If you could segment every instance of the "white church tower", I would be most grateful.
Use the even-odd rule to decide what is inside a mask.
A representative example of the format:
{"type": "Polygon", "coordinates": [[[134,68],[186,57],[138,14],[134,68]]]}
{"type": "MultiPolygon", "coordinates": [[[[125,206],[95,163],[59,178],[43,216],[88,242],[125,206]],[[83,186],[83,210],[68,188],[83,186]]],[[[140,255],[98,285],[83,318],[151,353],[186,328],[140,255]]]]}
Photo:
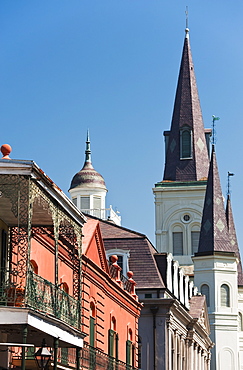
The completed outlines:
{"type": "Polygon", "coordinates": [[[238,306],[238,281],[242,274],[239,250],[234,236],[229,222],[233,221],[232,217],[231,208],[225,213],[222,193],[220,183],[215,152],[213,146],[204,206],[199,244],[198,251],[193,258],[194,266],[194,284],[198,287],[200,292],[206,296],[212,340],[215,344],[212,350],[211,367],[212,370],[236,370],[240,369],[239,358],[238,317],[239,313],[238,306]]]}
{"type": "Polygon", "coordinates": [[[204,128],[196,81],[189,40],[189,29],[186,27],[186,32],[178,81],[171,126],[170,131],[164,131],[166,156],[163,180],[155,184],[153,191],[155,198],[155,219],[156,247],[159,252],[163,252],[172,253],[181,265],[192,265],[192,261],[191,256],[197,251],[201,221],[209,164],[209,137],[212,130],[205,130],[204,128]]]}
{"type": "Polygon", "coordinates": [[[106,198],[107,190],[104,179],[94,168],[92,164],[91,158],[91,154],[89,132],[87,132],[86,148],[85,153],[85,161],[82,169],[73,177],[69,191],[71,198],[73,202],[82,212],[102,219],[111,221],[118,225],[122,224],[121,223],[121,216],[110,207],[106,209],[106,198]]]}

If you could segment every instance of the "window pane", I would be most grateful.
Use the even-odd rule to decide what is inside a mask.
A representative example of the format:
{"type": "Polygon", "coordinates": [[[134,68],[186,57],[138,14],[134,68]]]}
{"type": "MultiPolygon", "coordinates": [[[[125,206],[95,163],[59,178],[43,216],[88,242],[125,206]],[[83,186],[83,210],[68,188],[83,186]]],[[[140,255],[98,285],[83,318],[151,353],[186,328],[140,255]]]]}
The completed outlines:
{"type": "Polygon", "coordinates": [[[96,209],[101,209],[101,198],[99,197],[95,197],[94,195],[93,200],[93,208],[96,209]]]}
{"type": "Polygon", "coordinates": [[[191,240],[192,250],[192,254],[194,254],[198,252],[198,248],[199,240],[200,232],[198,231],[192,231],[191,234],[191,240]]]}
{"type": "Polygon", "coordinates": [[[181,232],[173,232],[173,254],[176,255],[183,255],[183,233],[181,232]]]}
{"type": "Polygon", "coordinates": [[[224,307],[230,307],[230,303],[229,288],[226,284],[223,284],[220,289],[221,289],[221,306],[224,307]]]}
{"type": "Polygon", "coordinates": [[[81,208],[82,210],[86,210],[90,209],[90,197],[81,197],[81,208]]]}
{"type": "Polygon", "coordinates": [[[184,158],[190,158],[191,156],[191,131],[185,130],[186,131],[182,131],[181,136],[181,157],[184,158]]]}
{"type": "Polygon", "coordinates": [[[206,284],[203,284],[201,287],[201,294],[205,295],[206,299],[207,306],[209,307],[210,305],[209,289],[209,286],[206,284]]]}

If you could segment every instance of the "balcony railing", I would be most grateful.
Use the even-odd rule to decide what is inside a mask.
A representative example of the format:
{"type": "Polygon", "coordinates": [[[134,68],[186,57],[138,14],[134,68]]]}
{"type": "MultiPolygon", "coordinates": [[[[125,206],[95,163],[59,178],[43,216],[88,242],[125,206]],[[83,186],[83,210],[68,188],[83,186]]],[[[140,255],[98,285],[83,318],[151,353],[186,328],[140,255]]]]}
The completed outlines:
{"type": "Polygon", "coordinates": [[[91,208],[85,209],[81,208],[81,211],[92,216],[105,220],[109,220],[120,226],[121,224],[121,217],[118,213],[113,210],[112,206],[108,207],[110,208],[99,208],[89,209],[91,208]]]}
{"type": "Polygon", "coordinates": [[[32,272],[29,273],[28,280],[27,289],[28,295],[25,294],[25,288],[21,286],[17,283],[17,278],[14,272],[5,269],[0,271],[0,305],[5,306],[30,307],[36,310],[55,317],[76,328],[79,328],[80,308],[79,302],[64,291],[57,287],[53,284],[32,272]]]}
{"type": "Polygon", "coordinates": [[[72,297],[63,290],[59,289],[55,285],[39,276],[31,272],[28,281],[29,281],[28,298],[28,305],[37,310],[50,314],[74,327],[78,328],[79,326],[80,306],[78,300],[72,297]]]}
{"type": "MultiPolygon", "coordinates": [[[[82,370],[88,369],[89,370],[137,370],[137,368],[127,364],[112,357],[108,355],[97,349],[90,346],[86,343],[84,343],[84,346],[81,350],[80,364],[82,370]]],[[[58,348],[58,364],[62,366],[67,366],[64,368],[76,369],[76,348],[58,348]]],[[[22,348],[15,348],[12,354],[12,363],[16,365],[20,365],[22,348]]],[[[30,350],[26,350],[26,363],[34,359],[34,354],[37,349],[38,348],[34,348],[30,350]]],[[[51,348],[48,349],[52,352],[51,348]]]]}
{"type": "MultiPolygon", "coordinates": [[[[133,285],[129,280],[129,279],[124,276],[125,275],[120,274],[120,280],[123,284],[123,288],[130,293],[132,293],[133,289],[133,285]]],[[[115,266],[112,263],[109,267],[110,270],[110,274],[113,279],[115,279],[117,274],[117,270],[115,266]]]]}
{"type": "Polygon", "coordinates": [[[87,345],[88,344],[84,344],[84,347],[82,348],[81,355],[81,368],[83,369],[96,370],[134,370],[138,369],[121,361],[117,360],[113,357],[109,356],[106,354],[97,349],[87,345]]]}

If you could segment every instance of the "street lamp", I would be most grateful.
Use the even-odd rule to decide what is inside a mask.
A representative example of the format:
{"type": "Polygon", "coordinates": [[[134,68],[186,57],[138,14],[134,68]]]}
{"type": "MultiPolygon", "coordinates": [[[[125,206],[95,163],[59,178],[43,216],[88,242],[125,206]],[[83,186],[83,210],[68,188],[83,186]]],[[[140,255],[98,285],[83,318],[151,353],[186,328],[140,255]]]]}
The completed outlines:
{"type": "Polygon", "coordinates": [[[47,369],[48,364],[52,355],[46,347],[45,339],[43,339],[42,346],[35,354],[35,358],[38,366],[41,370],[43,370],[47,369]]]}

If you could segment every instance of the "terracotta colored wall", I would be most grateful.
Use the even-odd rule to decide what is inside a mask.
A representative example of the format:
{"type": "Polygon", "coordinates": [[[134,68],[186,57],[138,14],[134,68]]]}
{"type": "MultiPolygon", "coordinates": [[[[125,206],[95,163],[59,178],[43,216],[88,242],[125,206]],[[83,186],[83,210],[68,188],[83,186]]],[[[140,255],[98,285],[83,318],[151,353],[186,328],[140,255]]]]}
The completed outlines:
{"type": "MultiPolygon", "coordinates": [[[[42,245],[38,240],[32,239],[31,242],[31,247],[30,260],[34,260],[38,266],[38,275],[49,281],[54,284],[55,282],[55,257],[53,248],[50,245],[49,248],[42,245]]],[[[58,269],[58,279],[59,283],[67,283],[69,290],[68,294],[73,295],[73,270],[70,263],[64,255],[59,252],[58,269]]]]}
{"type": "Polygon", "coordinates": [[[37,263],[38,267],[38,275],[51,282],[54,283],[55,275],[54,276],[55,266],[55,257],[53,253],[34,239],[32,239],[31,242],[31,247],[30,260],[33,260],[37,263]]]}
{"type": "Polygon", "coordinates": [[[82,279],[83,291],[83,298],[82,302],[83,306],[82,312],[83,330],[87,335],[85,341],[89,343],[89,329],[90,307],[91,302],[95,303],[96,313],[96,324],[95,347],[101,349],[104,353],[108,354],[108,332],[111,327],[111,321],[113,315],[116,320],[116,331],[119,336],[119,360],[126,362],[126,342],[128,339],[128,332],[130,328],[132,331],[132,342],[137,343],[138,339],[138,317],[139,311],[137,303],[131,295],[120,288],[116,282],[110,278],[108,274],[104,274],[100,273],[100,269],[97,265],[96,267],[88,261],[83,261],[83,275],[82,279]]]}

